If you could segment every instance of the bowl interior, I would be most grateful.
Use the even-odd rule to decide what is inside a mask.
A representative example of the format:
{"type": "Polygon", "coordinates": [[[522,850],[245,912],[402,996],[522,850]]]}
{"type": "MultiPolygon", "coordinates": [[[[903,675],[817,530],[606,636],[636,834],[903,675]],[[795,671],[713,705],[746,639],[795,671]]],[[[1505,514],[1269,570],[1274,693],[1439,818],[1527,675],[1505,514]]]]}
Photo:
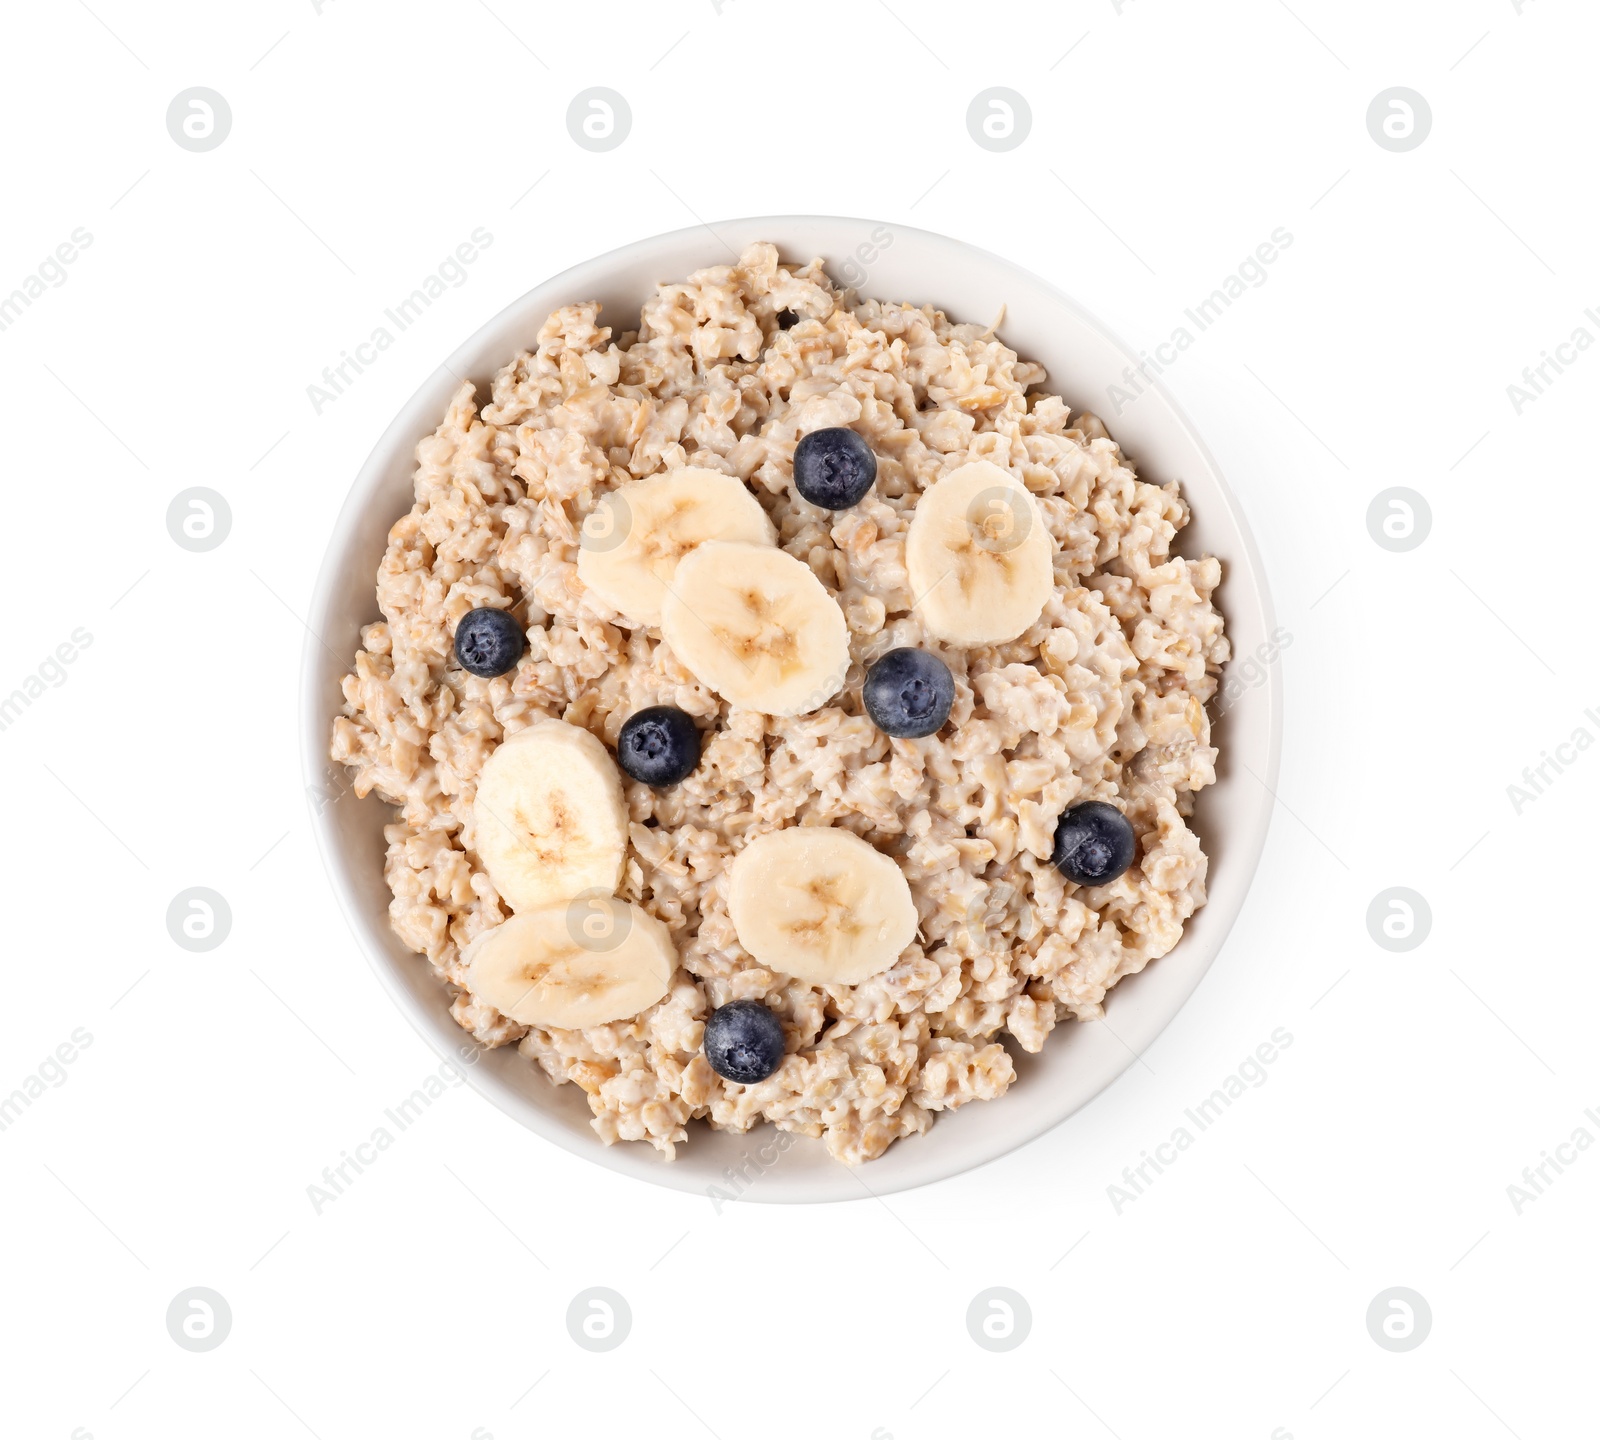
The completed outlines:
{"type": "MultiPolygon", "coordinates": [[[[1149,387],[1119,418],[1108,414],[1106,392],[1133,360],[1126,348],[1072,302],[1023,270],[963,243],[905,226],[830,217],[768,217],[729,221],[643,240],[574,268],[536,287],[481,327],[407,402],[374,449],[349,494],[323,562],[304,656],[301,695],[303,766],[319,847],[351,926],[395,1002],[442,1056],[457,1057],[468,1038],[449,1017],[447,990],[388,928],[382,828],[392,811],[374,796],[357,801],[342,770],[326,758],[329,729],[363,625],[379,618],[373,582],[389,528],[411,506],[414,445],[435,428],[461,376],[478,383],[480,404],[495,371],[533,341],[543,320],[560,304],[599,298],[614,333],[637,327],[639,306],[655,284],[734,259],[729,248],[770,239],[788,264],[822,256],[836,281],[855,284],[864,296],[934,304],[958,321],[990,322],[1005,309],[1000,335],[1012,349],[1048,368],[1047,389],[1100,414],[1144,478],[1180,481],[1194,516],[1180,544],[1185,554],[1215,553],[1225,564],[1219,596],[1235,658],[1258,654],[1275,627],[1259,559],[1238,507],[1197,436],[1160,387],[1149,387]]],[[[604,1145],[592,1131],[586,1096],[573,1085],[554,1086],[512,1047],[482,1054],[465,1072],[475,1087],[538,1134],[611,1169],[684,1191],[770,1202],[842,1200],[912,1188],[997,1158],[1060,1122],[1114,1080],[1177,1012],[1219,951],[1244,899],[1266,837],[1272,802],[1266,786],[1275,784],[1281,709],[1278,666],[1267,665],[1261,682],[1239,690],[1214,728],[1221,750],[1217,784],[1200,795],[1195,823],[1210,858],[1209,897],[1172,953],[1116,986],[1106,1005],[1112,1025],[1061,1023],[1037,1057],[1013,1050],[1019,1078],[1004,1098],[943,1114],[926,1135],[895,1144],[883,1158],[853,1170],[833,1162],[819,1141],[781,1135],[766,1125],[739,1136],[696,1123],[671,1165],[644,1144],[604,1145]]]]}

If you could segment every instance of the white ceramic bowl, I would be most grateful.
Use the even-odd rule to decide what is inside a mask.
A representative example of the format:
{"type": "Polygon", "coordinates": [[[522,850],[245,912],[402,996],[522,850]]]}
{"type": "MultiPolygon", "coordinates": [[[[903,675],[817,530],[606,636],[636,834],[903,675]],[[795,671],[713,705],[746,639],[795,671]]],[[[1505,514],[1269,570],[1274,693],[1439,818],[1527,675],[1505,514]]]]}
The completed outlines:
{"type": "MultiPolygon", "coordinates": [[[[391,810],[377,799],[341,794],[325,752],[332,718],[341,702],[339,681],[356,649],[360,627],[378,618],[373,582],[389,528],[411,506],[414,445],[436,427],[459,375],[473,379],[483,397],[493,374],[533,337],[548,314],[561,304],[598,298],[613,329],[633,328],[651,286],[730,259],[725,247],[770,239],[789,263],[822,256],[836,280],[889,300],[933,303],[957,320],[988,322],[1006,308],[1001,334],[1011,348],[1049,368],[1047,388],[1073,407],[1104,411],[1106,390],[1134,359],[1101,325],[1042,280],[986,252],[929,232],[846,217],[760,217],[699,226],[635,242],[539,284],[480,328],[399,411],[357,477],[331,538],[317,586],[303,661],[301,712],[303,763],[318,841],[341,905],[385,987],[405,1015],[442,1055],[456,1057],[465,1037],[449,1016],[446,987],[389,930],[381,830],[391,810]]],[[[600,1165],[658,1184],[695,1193],[719,1191],[762,1202],[830,1201],[895,1192],[954,1175],[1005,1154],[1054,1127],[1110,1084],[1175,1015],[1217,955],[1243,903],[1267,835],[1278,761],[1281,709],[1279,668],[1269,664],[1264,679],[1237,695],[1216,730],[1221,748],[1218,783],[1199,798],[1196,823],[1210,858],[1209,898],[1173,952],[1115,988],[1107,1004],[1111,1026],[1062,1022],[1037,1057],[1013,1049],[1019,1078],[1004,1097],[939,1116],[928,1134],[896,1143],[885,1156],[853,1171],[831,1160],[820,1141],[786,1137],[763,1125],[741,1137],[693,1122],[688,1143],[670,1165],[645,1143],[604,1145],[592,1131],[586,1097],[575,1085],[554,1086],[512,1046],[486,1054],[465,1072],[475,1088],[539,1135],[600,1165]]],[[[1191,426],[1157,385],[1112,423],[1112,432],[1146,478],[1180,481],[1194,515],[1181,540],[1185,554],[1217,554],[1226,566],[1219,597],[1236,657],[1255,655],[1275,629],[1259,557],[1238,506],[1191,426]]]]}

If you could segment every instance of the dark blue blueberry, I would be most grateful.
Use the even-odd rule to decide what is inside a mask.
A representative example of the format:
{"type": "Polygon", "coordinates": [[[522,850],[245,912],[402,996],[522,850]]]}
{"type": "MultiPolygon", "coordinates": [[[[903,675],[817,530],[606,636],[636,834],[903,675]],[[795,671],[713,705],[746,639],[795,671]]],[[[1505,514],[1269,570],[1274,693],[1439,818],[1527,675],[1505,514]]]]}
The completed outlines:
{"type": "Polygon", "coordinates": [[[832,427],[811,432],[801,439],[795,450],[793,468],[795,488],[804,499],[822,508],[839,511],[856,505],[870,490],[876,478],[877,464],[874,452],[862,437],[847,427],[832,427]]]}
{"type": "Polygon", "coordinates": [[[1136,846],[1134,831],[1123,813],[1108,803],[1093,801],[1071,807],[1061,816],[1056,829],[1052,862],[1067,879],[1081,886],[1097,886],[1107,884],[1122,875],[1133,862],[1136,846]]]}
{"type": "Polygon", "coordinates": [[[746,1085],[759,1083],[777,1070],[784,1059],[785,1045],[783,1026],[777,1014],[760,1001],[737,1000],[716,1009],[704,1025],[703,1051],[709,1064],[724,1079],[746,1085]]]}
{"type": "Polygon", "coordinates": [[[688,714],[674,706],[656,706],[637,711],[625,721],[618,736],[617,753],[619,765],[631,778],[655,787],[674,786],[692,773],[700,761],[702,740],[700,732],[688,714]]]}
{"type": "Polygon", "coordinates": [[[781,331],[786,331],[794,327],[799,321],[801,316],[792,310],[784,309],[776,313],[776,325],[781,331]]]}
{"type": "Polygon", "coordinates": [[[867,714],[883,733],[899,738],[917,738],[933,734],[943,725],[950,712],[956,692],[953,677],[947,666],[931,652],[913,648],[897,648],[886,653],[870,665],[863,684],[862,695],[867,714]]]}
{"type": "Polygon", "coordinates": [[[454,647],[457,659],[468,672],[483,678],[492,678],[506,673],[515,667],[524,652],[525,636],[522,628],[506,609],[491,607],[481,607],[468,612],[459,623],[455,632],[454,647]]]}

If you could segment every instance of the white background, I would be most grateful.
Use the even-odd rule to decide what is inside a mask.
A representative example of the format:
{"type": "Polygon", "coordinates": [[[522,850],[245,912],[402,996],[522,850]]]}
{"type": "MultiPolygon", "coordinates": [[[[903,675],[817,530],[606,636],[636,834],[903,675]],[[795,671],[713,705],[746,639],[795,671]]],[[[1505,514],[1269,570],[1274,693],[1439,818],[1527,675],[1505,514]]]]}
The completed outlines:
{"type": "Polygon", "coordinates": [[[10,1000],[0,1015],[1,1094],[83,1026],[93,1042],[0,1137],[5,1218],[4,1433],[43,1437],[709,1435],[1212,1437],[1588,1435],[1600,1153],[1586,1151],[1518,1214],[1506,1189],[1598,1107],[1589,825],[1600,759],[1590,751],[1518,815],[1506,787],[1600,706],[1592,665],[1593,400],[1600,356],[1588,352],[1519,416],[1505,388],[1600,306],[1592,169],[1597,18],[1574,0],[1355,0],[994,4],[668,0],[647,6],[280,0],[243,6],[99,0],[8,9],[0,109],[9,139],[0,295],[82,226],[93,243],[0,337],[8,506],[0,694],[20,685],[77,626],[94,641],[0,737],[10,806],[10,1000]],[[530,1136],[467,1089],[453,1089],[320,1216],[306,1190],[439,1063],[384,997],[338,913],[314,850],[293,739],[301,624],[327,533],[358,464],[402,400],[478,324],[547,275],[634,238],[721,215],[850,213],[939,230],[993,249],[1058,283],[1137,347],[1154,345],[1280,225],[1294,244],[1166,376],[1245,505],[1290,644],[1281,804],[1248,907],[1210,977],[1141,1063],[1070,1123],[999,1164],[893,1200],[817,1208],[725,1207],[613,1176],[530,1136]],[[468,275],[319,416],[305,389],[480,225],[495,237],[468,275]],[[1120,1215],[1106,1190],[1278,1026],[1294,1038],[1269,1075],[1120,1215]],[[980,149],[964,126],[971,97],[997,84],[1028,97],[1033,132],[1009,154],[980,149]],[[567,1303],[597,1284],[625,1295],[634,1325],[619,1349],[591,1355],[567,1336],[567,1303]],[[167,504],[196,484],[226,495],[234,521],[222,547],[192,555],[167,536],[167,504]],[[168,939],[168,901],[197,884],[224,894],[234,917],[224,945],[193,955],[168,939]],[[1425,895],[1434,923],[1419,949],[1392,955],[1368,937],[1367,904],[1395,884],[1425,895]],[[1390,554],[1367,533],[1368,502],[1395,484],[1426,495],[1434,524],[1419,549],[1390,554]],[[1032,1333],[1004,1355],[976,1346],[963,1318],[974,1294],[998,1284],[1027,1298],[1032,1333]],[[191,1354],[168,1337],[167,1304],[192,1285],[225,1295],[233,1328],[219,1349],[191,1354]],[[1428,98],[1432,133],[1407,154],[1379,148],[1364,121],[1372,97],[1401,84],[1428,98]],[[1425,1295],[1433,1326],[1420,1348],[1390,1354],[1367,1334],[1368,1302],[1393,1285],[1425,1295]],[[573,144],[565,107],[593,84],[627,96],[633,132],[606,155],[573,144]],[[199,155],[169,138],[167,104],[195,84],[228,98],[231,134],[199,155]]]}

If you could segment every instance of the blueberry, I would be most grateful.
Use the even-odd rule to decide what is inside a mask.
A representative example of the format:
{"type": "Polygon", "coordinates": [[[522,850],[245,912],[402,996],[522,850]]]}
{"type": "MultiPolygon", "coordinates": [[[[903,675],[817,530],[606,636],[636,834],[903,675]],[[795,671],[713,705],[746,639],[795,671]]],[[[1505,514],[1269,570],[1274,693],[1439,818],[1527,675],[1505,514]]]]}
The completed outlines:
{"type": "Polygon", "coordinates": [[[779,330],[786,331],[794,327],[802,317],[792,310],[785,309],[777,312],[776,321],[779,330]]]}
{"type": "Polygon", "coordinates": [[[716,1009],[704,1025],[703,1051],[709,1064],[724,1079],[746,1085],[759,1083],[778,1070],[785,1056],[784,1030],[779,1016],[762,1002],[738,999],[716,1009]]]}
{"type": "Polygon", "coordinates": [[[855,506],[873,486],[877,471],[877,460],[871,448],[860,435],[845,426],[812,431],[801,439],[794,452],[793,471],[795,488],[804,499],[824,509],[841,510],[855,506]]]}
{"type": "Polygon", "coordinates": [[[525,636],[521,627],[506,609],[492,607],[481,607],[469,611],[458,624],[454,639],[455,656],[467,672],[483,678],[492,678],[506,673],[515,667],[524,652],[525,636]]]}
{"type": "Polygon", "coordinates": [[[625,721],[618,736],[617,751],[619,765],[631,778],[655,787],[675,786],[698,767],[701,754],[701,734],[688,714],[674,706],[654,706],[636,712],[625,721]]]}
{"type": "Polygon", "coordinates": [[[867,671],[861,694],[868,715],[883,733],[899,738],[916,738],[933,734],[942,726],[950,713],[955,693],[954,678],[945,663],[928,651],[912,648],[896,648],[879,657],[867,671]]]}
{"type": "Polygon", "coordinates": [[[1095,886],[1107,884],[1122,875],[1133,862],[1136,845],[1133,827],[1120,811],[1108,803],[1093,801],[1071,807],[1060,817],[1056,829],[1052,862],[1065,877],[1078,885],[1095,886]]]}

